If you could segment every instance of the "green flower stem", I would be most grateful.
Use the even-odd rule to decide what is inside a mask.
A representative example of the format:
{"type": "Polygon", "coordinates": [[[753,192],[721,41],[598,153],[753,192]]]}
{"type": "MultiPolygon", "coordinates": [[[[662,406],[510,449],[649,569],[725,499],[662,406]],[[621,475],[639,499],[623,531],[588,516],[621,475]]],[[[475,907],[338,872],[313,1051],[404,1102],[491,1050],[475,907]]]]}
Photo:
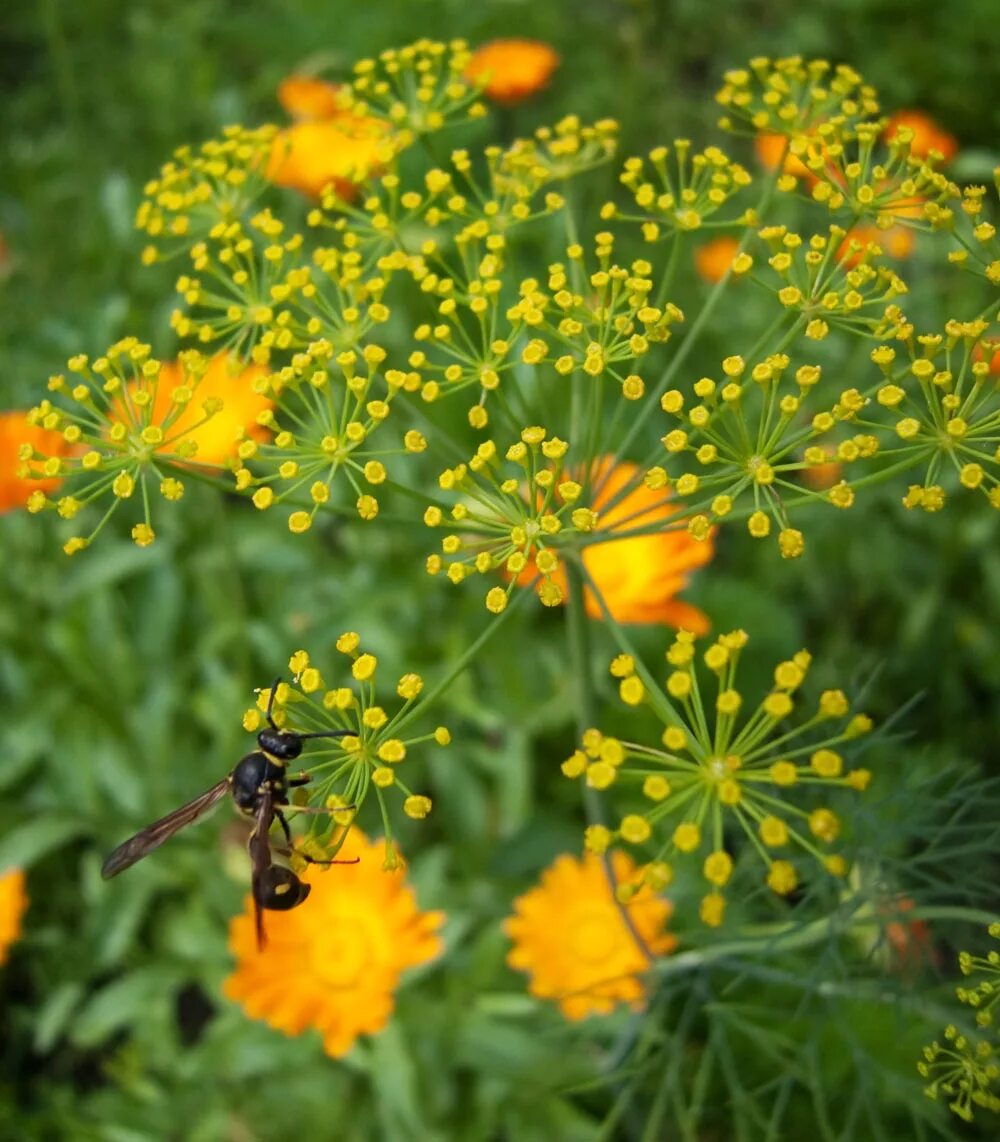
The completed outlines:
{"type": "MultiPolygon", "coordinates": [[[[567,604],[566,608],[568,656],[576,686],[577,724],[578,736],[595,724],[596,700],[593,683],[590,636],[584,598],[584,571],[581,562],[567,561],[567,604]]],[[[626,907],[616,897],[617,883],[610,854],[606,852],[600,858],[615,903],[623,922],[648,961],[653,964],[654,958],[626,907]]],[[[597,791],[583,782],[584,809],[589,824],[604,824],[603,806],[597,791]]]]}
{"type": "Polygon", "coordinates": [[[394,724],[394,730],[397,734],[418,714],[424,714],[433,703],[438,700],[502,626],[509,615],[513,613],[525,598],[533,594],[527,590],[514,592],[514,597],[507,607],[495,618],[491,618],[478,638],[466,648],[454,663],[448,673],[412,709],[394,724]]]}
{"type": "MultiPolygon", "coordinates": [[[[676,354],[655,385],[651,387],[643,411],[635,417],[632,426],[619,445],[619,455],[624,455],[635,436],[641,429],[646,419],[645,413],[655,405],[666,390],[696,344],[702,329],[706,326],[732,277],[730,269],[713,287],[693,324],[681,343],[676,354]]],[[[758,221],[765,212],[774,193],[781,168],[776,168],[766,180],[755,210],[758,221]]],[[[754,232],[750,227],[746,227],[733,259],[744,252],[754,232]]]]}
{"type": "MultiPolygon", "coordinates": [[[[654,970],[661,979],[695,970],[718,961],[742,955],[754,955],[766,948],[769,953],[801,950],[823,942],[833,935],[846,934],[853,927],[870,927],[874,919],[871,909],[863,905],[853,909],[853,915],[848,918],[845,914],[851,911],[850,902],[846,902],[832,914],[804,925],[771,925],[748,929],[752,935],[665,957],[657,961],[654,970]]],[[[905,913],[906,920],[959,920],[981,925],[996,920],[993,915],[982,910],[955,906],[928,906],[915,908],[905,913]]]]}

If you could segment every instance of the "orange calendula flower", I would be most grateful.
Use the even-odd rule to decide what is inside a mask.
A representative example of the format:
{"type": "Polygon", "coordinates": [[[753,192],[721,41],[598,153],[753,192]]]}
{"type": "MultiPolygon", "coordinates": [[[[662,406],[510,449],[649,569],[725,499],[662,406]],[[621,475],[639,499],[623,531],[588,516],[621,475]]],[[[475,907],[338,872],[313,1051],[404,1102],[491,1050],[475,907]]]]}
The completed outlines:
{"type": "Polygon", "coordinates": [[[739,248],[738,240],[730,236],[721,236],[697,247],[694,252],[695,269],[701,278],[710,284],[714,284],[721,280],[729,270],[739,248]]]}
{"type": "MultiPolygon", "coordinates": [[[[590,478],[596,490],[591,506],[598,513],[600,533],[610,533],[608,540],[587,546],[583,552],[584,564],[616,621],[624,623],[654,624],[659,622],[700,635],[710,630],[710,620],[700,609],[675,597],[687,584],[689,574],[711,560],[715,551],[711,533],[705,540],[695,540],[684,527],[618,539],[613,538],[614,532],[656,525],[670,526],[678,510],[666,490],[652,490],[643,483],[641,471],[635,464],[606,457],[597,462],[590,478]]],[[[590,588],[585,591],[585,608],[590,618],[601,619],[604,613],[590,588]]],[[[565,570],[560,566],[552,577],[566,593],[565,570]]]]}
{"type": "Polygon", "coordinates": [[[560,57],[550,45],[540,41],[511,38],[494,40],[483,45],[474,51],[465,72],[466,79],[474,84],[484,83],[483,93],[495,102],[502,105],[513,105],[523,101],[545,87],[560,61],[560,57]]]}
{"type": "Polygon", "coordinates": [[[950,161],[958,151],[958,143],[956,138],[946,131],[927,114],[919,110],[909,109],[896,112],[890,118],[884,132],[885,141],[891,141],[901,128],[907,128],[913,131],[914,135],[910,145],[910,154],[920,158],[926,158],[932,150],[940,153],[946,163],[950,161]]]}
{"type": "Polygon", "coordinates": [[[274,137],[265,177],[277,185],[297,190],[318,199],[326,187],[330,187],[335,195],[345,201],[353,200],[362,184],[382,167],[389,125],[383,120],[344,112],[331,119],[317,120],[304,119],[281,131],[274,137]]]}
{"type": "Polygon", "coordinates": [[[10,945],[17,940],[21,932],[21,919],[27,907],[28,901],[25,889],[25,877],[22,871],[15,869],[0,875],[0,966],[5,962],[10,945]]]}
{"type": "Polygon", "coordinates": [[[274,406],[271,399],[254,391],[253,381],[267,372],[262,366],[252,365],[234,369],[233,359],[224,352],[212,357],[197,387],[197,400],[176,408],[171,395],[184,381],[184,371],[180,362],[166,362],[160,367],[158,384],[153,393],[151,423],[160,424],[169,418],[169,438],[193,441],[197,446],[196,463],[220,465],[236,455],[240,441],[248,435],[263,439],[267,432],[258,426],[257,417],[274,406]],[[218,411],[206,418],[203,408],[205,400],[222,402],[218,411]]]}
{"type": "Polygon", "coordinates": [[[230,947],[237,960],[236,970],[223,982],[224,995],[240,1004],[249,1016],[260,1020],[291,1037],[313,1027],[322,1034],[325,1051],[336,1058],[347,1054],[360,1034],[375,1034],[385,1026],[393,1010],[395,988],[404,969],[430,961],[443,950],[438,931],[445,917],[441,912],[421,912],[402,871],[383,871],[384,844],[370,842],[356,829],[352,829],[339,853],[340,859],[358,857],[359,863],[324,869],[309,864],[300,877],[312,890],[307,900],[292,911],[266,913],[267,945],[258,952],[251,899],[247,898],[245,912],[231,920],[230,947]]]}
{"type": "MultiPolygon", "coordinates": [[[[837,257],[849,269],[853,268],[862,260],[865,246],[871,243],[877,245],[887,255],[900,261],[911,256],[916,244],[916,239],[912,228],[901,225],[894,225],[885,229],[869,224],[857,226],[848,231],[838,248],[837,257]],[[854,242],[858,243],[858,248],[853,247],[854,242]]],[[[910,208],[903,207],[898,213],[910,208]]]]}
{"type": "Polygon", "coordinates": [[[22,444],[29,443],[40,453],[50,456],[61,456],[67,451],[67,444],[61,433],[32,425],[28,422],[27,413],[20,411],[0,412],[0,514],[24,506],[35,491],[47,493],[56,489],[61,483],[60,477],[33,478],[29,472],[40,472],[41,466],[36,460],[25,464],[20,457],[22,444]]]}
{"type": "MultiPolygon", "coordinates": [[[[651,966],[647,951],[640,947],[620,914],[623,906],[650,955],[664,955],[676,948],[676,937],[662,931],[672,912],[672,905],[645,888],[624,905],[617,905],[600,858],[589,852],[581,860],[562,854],[542,874],[540,884],[515,900],[515,915],[505,920],[504,929],[514,944],[506,960],[511,967],[530,973],[529,991],[535,996],[556,1001],[566,1018],[577,1021],[592,1013],[606,1014],[623,1001],[640,1010],[646,997],[642,974],[651,966]]],[[[624,884],[635,877],[635,865],[627,855],[617,850],[610,855],[616,881],[624,884]]]]}
{"type": "Polygon", "coordinates": [[[282,107],[293,120],[320,120],[334,118],[341,112],[338,96],[340,85],[307,76],[293,75],[282,80],[277,89],[277,98],[282,107]]]}

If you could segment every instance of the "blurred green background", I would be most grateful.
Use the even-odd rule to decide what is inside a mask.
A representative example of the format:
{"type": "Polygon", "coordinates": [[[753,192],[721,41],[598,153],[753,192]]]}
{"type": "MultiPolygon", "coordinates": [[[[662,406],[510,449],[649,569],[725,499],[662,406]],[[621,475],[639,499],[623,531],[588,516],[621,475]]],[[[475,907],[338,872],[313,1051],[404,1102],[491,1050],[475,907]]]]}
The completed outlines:
{"type": "MultiPolygon", "coordinates": [[[[294,542],[248,506],[193,492],[149,551],[110,534],[82,558],[66,561],[48,524],[16,513],[0,519],[0,685],[4,714],[0,777],[0,863],[29,867],[27,930],[0,974],[0,1138],[187,1139],[381,1138],[599,1138],[601,1093],[554,1094],[590,1075],[586,1039],[552,1016],[517,1007],[524,979],[506,971],[498,920],[556,852],[578,850],[581,809],[556,768],[572,738],[561,622],[524,609],[498,644],[450,692],[440,718],[458,731],[451,762],[424,775],[437,807],[416,848],[412,870],[422,906],[448,909],[451,952],[432,989],[404,991],[394,1028],[338,1067],[324,1059],[312,1037],[287,1042],[219,999],[218,982],[229,966],[224,931],[245,890],[243,869],[220,870],[223,812],[111,887],[98,879],[101,857],[127,833],[216,781],[248,747],[239,719],[253,687],[267,682],[300,644],[324,660],[341,630],[354,629],[396,669],[434,674],[486,622],[477,596],[415,575],[401,584],[388,530],[324,527],[294,542]],[[469,1007],[469,996],[503,981],[493,1008],[469,1007]],[[533,656],[530,678],[519,668],[528,642],[533,656]]],[[[700,1],[374,0],[356,6],[309,0],[43,0],[5,7],[0,19],[0,230],[10,251],[0,290],[0,407],[28,407],[68,356],[134,333],[170,355],[171,269],[141,269],[132,219],[144,184],[177,145],[213,136],[227,123],[282,119],[273,94],[281,77],[304,68],[344,77],[353,60],[417,38],[531,36],[554,44],[564,61],[548,91],[501,125],[520,132],[569,112],[621,121],[624,155],[682,135],[718,143],[713,96],[723,71],[755,55],[812,54],[851,64],[879,89],[884,108],[921,107],[961,142],[955,177],[982,180],[998,159],[1000,75],[994,61],[995,2],[735,0],[713,8],[700,1]]],[[[723,537],[717,559],[689,594],[722,628],[748,626],[759,668],[807,644],[826,684],[859,685],[878,673],[867,706],[883,720],[917,696],[894,747],[882,749],[881,796],[944,771],[996,773],[1000,676],[1000,528],[977,503],[915,519],[888,493],[851,512],[855,543],[845,543],[841,517],[816,516],[806,558],[786,565],[737,538],[723,537]]],[[[996,867],[969,873],[956,857],[952,898],[984,901],[996,867]]],[[[662,632],[639,633],[651,656],[662,653],[662,632]]],[[[597,630],[598,671],[610,655],[610,641],[597,630]]],[[[737,350],[719,330],[716,357],[737,350]]],[[[917,822],[899,856],[919,846],[917,822]]],[[[724,143],[749,165],[749,147],[724,143]]]]}

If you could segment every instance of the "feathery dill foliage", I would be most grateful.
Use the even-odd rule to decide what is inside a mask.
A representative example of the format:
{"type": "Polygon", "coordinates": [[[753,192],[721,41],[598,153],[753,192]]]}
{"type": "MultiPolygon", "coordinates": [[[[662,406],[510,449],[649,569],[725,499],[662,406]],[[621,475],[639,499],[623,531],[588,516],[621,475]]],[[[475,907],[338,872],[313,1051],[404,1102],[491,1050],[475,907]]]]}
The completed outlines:
{"type": "MultiPolygon", "coordinates": [[[[564,604],[579,677],[581,746],[562,767],[586,786],[588,865],[619,844],[641,848],[643,864],[607,854],[608,904],[625,924],[610,943],[627,950],[627,988],[602,979],[601,949],[547,932],[530,954],[536,994],[582,1014],[623,998],[638,1008],[617,1061],[626,1063],[607,1129],[638,1104],[653,1137],[669,1118],[694,1134],[719,1123],[719,1106],[740,1107],[745,1129],[779,1130],[794,1091],[812,1090],[826,1123],[866,1121],[878,1138],[940,1118],[925,1099],[919,1110],[882,1063],[878,1028],[850,1021],[867,1004],[912,1016],[912,996],[889,992],[874,971],[861,935],[889,923],[870,892],[851,829],[871,774],[844,760],[872,726],[839,689],[803,698],[808,652],[777,664],[770,689],[753,708],[735,684],[745,631],[722,634],[700,655],[685,629],[668,649],[665,685],[643,662],[615,615],[637,613],[613,558],[591,560],[597,550],[665,536],[683,575],[707,561],[720,528],[772,541],[782,559],[801,556],[815,511],[846,512],[876,485],[887,482],[906,507],[934,511],[970,490],[984,509],[1000,509],[1000,386],[989,329],[1000,308],[995,193],[957,186],[902,126],[887,140],[875,93],[851,68],[818,61],[758,59],[724,77],[722,130],[778,140],[778,166],[757,177],[718,146],[674,140],[639,156],[618,156],[616,123],[567,117],[505,147],[472,148],[467,127],[487,114],[465,44],[421,42],[358,64],[352,80],[329,94],[334,114],[366,127],[355,166],[305,190],[314,199],[301,233],[284,220],[277,184],[296,144],[276,128],[233,128],[201,147],[183,147],[148,186],[136,222],[149,239],[143,260],[178,263],[173,331],[188,347],[171,373],[135,337],[69,363],[78,383],[56,376],[29,421],[60,436],[59,449],[23,445],[19,476],[40,481],[28,510],[98,521],[64,542],[68,555],[87,547],[126,500],[142,501],[132,538],[152,544],[161,500],[182,506],[189,476],[239,495],[298,535],[327,513],[388,530],[401,517],[443,532],[439,551],[398,563],[393,589],[426,570],[461,590],[478,574],[493,631],[532,590],[547,607],[564,604]],[[901,230],[979,281],[980,307],[921,332],[907,316],[907,274],[880,236],[901,230]],[[636,721],[635,738],[594,728],[596,702],[581,624],[584,612],[601,616],[620,651],[610,669],[636,721]],[[734,239],[730,263],[693,313],[678,305],[691,238],[702,233],[734,239]],[[725,328],[739,290],[757,290],[770,313],[751,339],[707,365],[701,333],[725,328]],[[649,946],[627,917],[637,894],[675,899],[681,953],[664,955],[673,938],[649,946]],[[853,1103],[837,1107],[819,1077],[830,1064],[823,1023],[837,1012],[837,1047],[855,1062],[853,1103]],[[617,179],[617,192],[590,218],[575,210],[574,182],[617,179]],[[227,393],[206,390],[205,352],[232,362],[227,393]],[[849,376],[829,366],[828,343],[861,347],[849,376]],[[431,162],[418,143],[449,132],[450,158],[431,162]],[[202,430],[226,413],[224,446],[207,449],[202,430]],[[578,978],[600,998],[559,994],[562,978],[578,978]],[[558,969],[569,954],[592,957],[580,976],[558,969]],[[748,928],[715,934],[732,913],[748,928]],[[599,802],[612,803],[615,827],[603,823],[599,802]],[[558,253],[540,260],[538,234],[558,253]]],[[[377,703],[374,658],[348,633],[336,645],[351,661],[352,685],[329,687],[303,650],[273,697],[273,717],[308,732],[350,731],[310,751],[311,781],[298,804],[319,808],[293,865],[331,858],[372,789],[389,839],[388,797],[398,788],[407,817],[424,818],[432,805],[397,776],[414,745],[449,742],[446,729],[406,737],[410,723],[479,653],[487,635],[472,638],[428,696],[418,675],[401,678],[395,714],[377,703]]],[[[994,1108],[995,1055],[956,1030],[929,1050],[922,1074],[967,1118],[972,1104],[994,1108]]],[[[934,919],[932,907],[903,914],[903,884],[882,894],[902,925],[934,919]]],[[[265,690],[243,725],[255,730],[272,696],[265,690]]],[[[991,1015],[985,982],[965,997],[991,1015]]]]}

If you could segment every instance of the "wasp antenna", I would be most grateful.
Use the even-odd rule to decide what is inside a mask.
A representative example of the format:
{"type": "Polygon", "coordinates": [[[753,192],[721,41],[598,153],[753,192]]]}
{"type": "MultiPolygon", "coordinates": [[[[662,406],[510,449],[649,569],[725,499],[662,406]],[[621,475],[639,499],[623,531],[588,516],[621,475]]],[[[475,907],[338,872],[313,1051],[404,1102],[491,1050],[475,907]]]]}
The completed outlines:
{"type": "Polygon", "coordinates": [[[273,730],[279,730],[273,719],[272,715],[273,705],[275,698],[277,687],[281,681],[281,676],[278,676],[274,681],[270,690],[266,713],[266,719],[273,730]]]}

